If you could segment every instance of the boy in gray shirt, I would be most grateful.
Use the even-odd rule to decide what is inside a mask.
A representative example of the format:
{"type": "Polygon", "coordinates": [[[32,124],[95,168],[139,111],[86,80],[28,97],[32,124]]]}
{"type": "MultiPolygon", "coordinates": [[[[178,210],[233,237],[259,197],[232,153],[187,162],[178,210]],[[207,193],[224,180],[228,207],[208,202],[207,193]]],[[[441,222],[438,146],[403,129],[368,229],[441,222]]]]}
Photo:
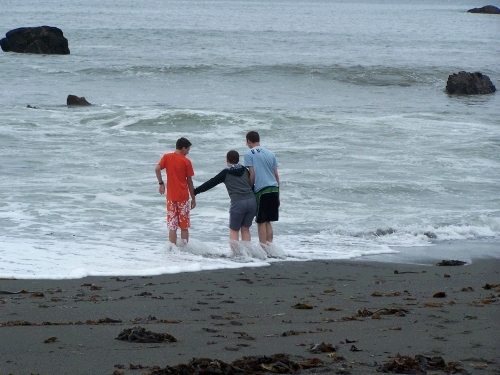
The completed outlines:
{"type": "MultiPolygon", "coordinates": [[[[250,228],[257,211],[257,204],[250,180],[248,169],[239,163],[239,153],[233,149],[227,153],[226,158],[227,167],[215,176],[195,189],[194,191],[195,195],[206,191],[222,183],[225,184],[231,201],[229,222],[230,234],[229,236],[231,241],[239,241],[239,232],[241,232],[241,241],[251,241],[250,228]]],[[[236,250],[232,243],[231,249],[236,250]]]]}

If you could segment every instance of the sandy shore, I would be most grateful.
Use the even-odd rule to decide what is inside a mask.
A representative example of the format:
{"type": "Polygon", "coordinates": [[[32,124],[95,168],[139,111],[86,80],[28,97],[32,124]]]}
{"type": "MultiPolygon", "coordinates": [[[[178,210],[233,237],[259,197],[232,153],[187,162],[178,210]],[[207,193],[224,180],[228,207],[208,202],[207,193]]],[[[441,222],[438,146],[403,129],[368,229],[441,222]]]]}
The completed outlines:
{"type": "MultiPolygon", "coordinates": [[[[0,374],[148,374],[153,372],[166,374],[165,368],[188,362],[194,358],[209,358],[230,363],[243,357],[284,353],[293,364],[316,365],[300,373],[371,374],[381,370],[395,371],[394,358],[399,353],[410,367],[415,356],[420,355],[420,369],[430,374],[445,373],[444,369],[473,374],[500,374],[500,310],[500,259],[479,260],[465,266],[427,266],[359,261],[282,262],[266,267],[211,271],[149,277],[92,277],[75,280],[0,280],[0,374]],[[171,335],[177,340],[147,343],[117,339],[125,330],[140,327],[153,333],[171,335]],[[439,292],[443,297],[432,297],[439,292]]],[[[260,368],[276,372],[279,364],[273,363],[260,368]]],[[[169,338],[165,335],[146,336],[152,338],[169,338]]]]}

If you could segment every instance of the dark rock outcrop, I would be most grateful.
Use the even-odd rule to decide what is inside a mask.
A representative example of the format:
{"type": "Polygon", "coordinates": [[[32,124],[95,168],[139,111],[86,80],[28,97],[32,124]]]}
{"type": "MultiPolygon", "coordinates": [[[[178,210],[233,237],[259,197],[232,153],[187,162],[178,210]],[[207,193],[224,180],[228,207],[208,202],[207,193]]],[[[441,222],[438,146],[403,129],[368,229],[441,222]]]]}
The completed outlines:
{"type": "Polygon", "coordinates": [[[68,95],[67,100],[67,105],[76,106],[87,106],[92,105],[84,98],[86,97],[78,97],[74,95],[68,95]]]}
{"type": "Polygon", "coordinates": [[[461,72],[450,75],[447,82],[446,90],[449,94],[468,95],[487,94],[494,93],[496,89],[489,77],[479,72],[472,73],[461,71],[461,72]]]}
{"type": "Polygon", "coordinates": [[[0,40],[0,46],[4,52],[30,53],[33,54],[62,54],[60,55],[71,54],[68,45],[68,40],[64,37],[63,33],[59,28],[48,26],[41,26],[39,27],[23,27],[12,30],[6,33],[6,37],[0,40]]]}
{"type": "Polygon", "coordinates": [[[467,11],[470,13],[475,13],[494,14],[500,14],[500,9],[496,7],[491,5],[487,5],[480,8],[474,8],[467,11]]]}

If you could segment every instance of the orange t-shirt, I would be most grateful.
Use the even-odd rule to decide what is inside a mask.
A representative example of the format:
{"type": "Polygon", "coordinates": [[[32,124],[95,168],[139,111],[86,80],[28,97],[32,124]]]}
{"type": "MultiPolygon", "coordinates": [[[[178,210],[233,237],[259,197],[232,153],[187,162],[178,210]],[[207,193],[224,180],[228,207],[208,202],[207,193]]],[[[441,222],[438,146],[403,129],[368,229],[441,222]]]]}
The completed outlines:
{"type": "Polygon", "coordinates": [[[166,199],[172,201],[177,201],[181,202],[189,200],[189,190],[186,178],[194,176],[194,172],[191,161],[183,155],[174,152],[163,155],[159,163],[162,169],[166,169],[167,182],[166,185],[166,199]]]}

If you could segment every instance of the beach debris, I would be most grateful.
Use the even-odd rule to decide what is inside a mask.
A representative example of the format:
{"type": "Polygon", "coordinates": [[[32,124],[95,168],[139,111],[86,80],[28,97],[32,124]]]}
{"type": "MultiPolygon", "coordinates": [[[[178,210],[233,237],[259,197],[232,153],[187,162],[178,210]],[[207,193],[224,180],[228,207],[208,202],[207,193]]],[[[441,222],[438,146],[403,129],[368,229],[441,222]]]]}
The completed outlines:
{"type": "Polygon", "coordinates": [[[443,260],[435,265],[440,266],[462,266],[466,264],[466,262],[458,260],[443,260]]]}
{"type": "MultiPolygon", "coordinates": [[[[346,317],[342,317],[339,321],[361,321],[364,320],[356,316],[350,316],[352,317],[344,316],[346,317]]],[[[330,320],[329,322],[331,322],[330,320]]]]}
{"type": "Polygon", "coordinates": [[[142,327],[139,326],[123,330],[115,339],[132,342],[145,343],[158,343],[166,341],[169,342],[177,342],[178,340],[170,334],[164,333],[156,333],[151,331],[147,331],[142,327]]]}
{"type": "Polygon", "coordinates": [[[94,284],[86,283],[85,283],[80,286],[85,287],[89,287],[90,290],[100,290],[103,288],[94,284]]]}
{"type": "Polygon", "coordinates": [[[24,290],[14,291],[0,290],[0,294],[32,294],[39,293],[41,292],[27,291],[23,289],[24,290]]]}
{"type": "Polygon", "coordinates": [[[227,363],[217,359],[201,358],[194,358],[186,364],[181,364],[174,366],[168,366],[163,369],[157,366],[153,367],[151,372],[144,375],[173,375],[196,374],[216,374],[225,375],[248,374],[283,373],[295,373],[300,370],[323,366],[324,362],[318,358],[312,358],[304,362],[294,362],[285,354],[276,354],[269,356],[258,356],[246,357],[236,360],[231,363],[227,363]]]}
{"type": "Polygon", "coordinates": [[[337,351],[337,347],[329,343],[326,344],[323,342],[318,344],[314,344],[307,350],[313,353],[328,353],[335,352],[337,351]]]}
{"type": "Polygon", "coordinates": [[[45,340],[44,339],[44,343],[55,343],[53,342],[57,341],[57,337],[51,337],[49,338],[45,340]]]}
{"type": "Polygon", "coordinates": [[[327,307],[329,308],[325,308],[324,311],[343,311],[343,309],[339,308],[331,307],[327,307]]]}
{"type": "Polygon", "coordinates": [[[203,331],[210,333],[217,333],[218,331],[219,330],[208,328],[202,328],[203,331]]]}
{"type": "Polygon", "coordinates": [[[287,331],[286,331],[281,334],[282,337],[292,336],[301,334],[302,333],[307,333],[303,331],[302,332],[291,330],[287,331]]]}
{"type": "Polygon", "coordinates": [[[401,296],[402,293],[400,292],[393,292],[385,294],[385,297],[392,297],[401,296]]]}
{"type": "MultiPolygon", "coordinates": [[[[341,356],[334,352],[335,353],[331,353],[327,354],[327,357],[333,359],[333,361],[334,363],[343,362],[347,361],[345,357],[341,356]]],[[[345,372],[345,374],[349,374],[351,372],[345,372]]],[[[342,372],[335,372],[338,374],[342,372]]]]}
{"type": "Polygon", "coordinates": [[[305,303],[297,303],[297,304],[292,306],[292,308],[297,309],[313,309],[313,306],[309,304],[305,303]]]}
{"type": "Polygon", "coordinates": [[[328,289],[323,291],[325,292],[323,293],[334,293],[338,292],[334,289],[328,289]]]}
{"type": "Polygon", "coordinates": [[[442,304],[441,303],[433,302],[428,302],[424,303],[424,306],[427,307],[442,307],[442,304]]]}
{"type": "Polygon", "coordinates": [[[500,284],[487,284],[489,283],[485,284],[482,288],[486,290],[489,290],[495,288],[499,288],[500,286],[500,284]]]}
{"type": "Polygon", "coordinates": [[[235,334],[240,335],[236,338],[246,340],[252,341],[250,340],[255,340],[255,338],[249,335],[245,332],[232,332],[235,334]]]}
{"type": "Polygon", "coordinates": [[[21,326],[34,326],[38,325],[38,324],[27,321],[8,321],[4,323],[0,323],[0,327],[4,327],[21,326]]]}
{"type": "Polygon", "coordinates": [[[348,350],[355,352],[362,351],[362,350],[358,348],[354,345],[351,345],[350,349],[348,350]]]}
{"type": "Polygon", "coordinates": [[[443,371],[447,373],[456,373],[469,374],[466,370],[461,367],[460,363],[456,362],[452,362],[446,363],[442,357],[436,356],[431,358],[419,355],[412,357],[405,355],[400,355],[399,353],[390,360],[390,361],[378,367],[376,372],[393,373],[416,374],[426,374],[428,370],[439,371],[443,371]]]}
{"type": "Polygon", "coordinates": [[[446,293],[444,292],[438,292],[434,294],[433,297],[434,298],[444,298],[446,297],[446,293]]]}
{"type": "Polygon", "coordinates": [[[404,274],[413,273],[417,274],[415,273],[419,273],[421,272],[411,271],[401,271],[403,272],[396,270],[394,270],[394,274],[404,274]]]}
{"type": "Polygon", "coordinates": [[[373,319],[381,319],[381,315],[393,315],[403,317],[408,313],[408,309],[404,308],[397,308],[391,307],[393,308],[386,308],[378,310],[374,312],[370,311],[365,308],[362,310],[358,310],[357,315],[353,316],[350,318],[346,317],[342,318],[343,321],[354,320],[359,320],[358,318],[370,317],[373,319]]]}
{"type": "Polygon", "coordinates": [[[147,368],[139,364],[138,365],[130,364],[129,365],[129,369],[132,370],[142,369],[147,368]]]}
{"type": "Polygon", "coordinates": [[[124,282],[128,280],[126,279],[121,279],[118,277],[111,277],[108,279],[114,280],[120,282],[124,282]]]}
{"type": "Polygon", "coordinates": [[[364,317],[368,317],[373,315],[374,313],[370,311],[365,308],[362,310],[358,310],[357,315],[357,316],[364,317]]]}
{"type": "Polygon", "coordinates": [[[86,323],[87,325],[100,324],[107,324],[118,323],[122,323],[122,320],[118,319],[114,319],[106,317],[107,318],[99,319],[96,321],[91,320],[87,320],[86,323]]]}
{"type": "Polygon", "coordinates": [[[464,319],[471,320],[476,320],[479,318],[476,316],[465,315],[464,318],[464,319]]]}

